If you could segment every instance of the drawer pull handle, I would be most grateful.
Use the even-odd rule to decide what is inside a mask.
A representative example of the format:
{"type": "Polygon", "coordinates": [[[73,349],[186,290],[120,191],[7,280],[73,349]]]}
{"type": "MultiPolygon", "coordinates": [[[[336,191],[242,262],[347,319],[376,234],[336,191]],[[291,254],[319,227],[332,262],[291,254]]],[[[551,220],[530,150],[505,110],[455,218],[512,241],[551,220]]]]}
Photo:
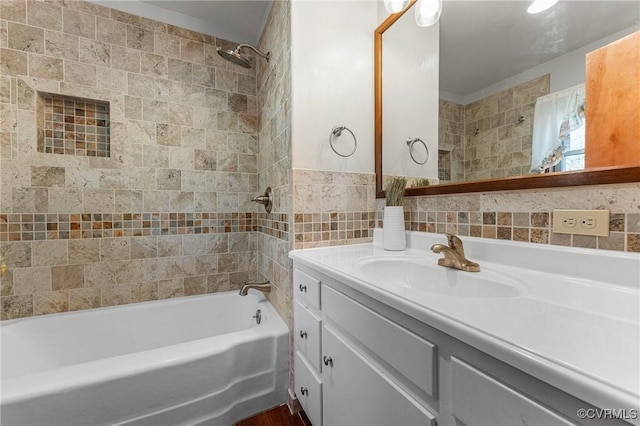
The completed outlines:
{"type": "Polygon", "coordinates": [[[299,285],[299,290],[306,293],[307,289],[307,286],[302,284],[299,285]]]}
{"type": "Polygon", "coordinates": [[[300,390],[301,394],[304,396],[308,396],[308,389],[305,387],[301,387],[300,390]]]}
{"type": "Polygon", "coordinates": [[[301,330],[299,334],[301,338],[306,339],[307,337],[307,333],[308,332],[304,331],[301,330]]]}
{"type": "Polygon", "coordinates": [[[329,366],[333,367],[333,361],[331,357],[324,356],[323,358],[323,362],[325,366],[329,366]]]}

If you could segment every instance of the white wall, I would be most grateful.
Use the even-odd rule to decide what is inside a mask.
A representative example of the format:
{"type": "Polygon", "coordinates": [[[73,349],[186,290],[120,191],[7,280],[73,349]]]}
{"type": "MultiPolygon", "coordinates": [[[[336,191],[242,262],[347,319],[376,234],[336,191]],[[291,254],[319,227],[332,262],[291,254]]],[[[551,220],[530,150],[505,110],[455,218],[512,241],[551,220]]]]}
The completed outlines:
{"type": "MultiPolygon", "coordinates": [[[[377,24],[377,1],[311,1],[293,0],[291,4],[292,47],[291,52],[292,106],[292,167],[298,169],[361,172],[373,173],[374,163],[373,131],[374,126],[373,91],[373,34],[377,24]],[[338,125],[345,125],[357,136],[358,149],[350,158],[341,158],[331,150],[328,139],[332,128],[338,125]]],[[[336,149],[346,153],[351,151],[353,142],[348,132],[343,132],[342,137],[336,139],[336,149]]]]}
{"type": "MultiPolygon", "coordinates": [[[[438,154],[438,102],[439,80],[439,24],[425,28],[416,25],[413,10],[409,10],[390,28],[383,35],[383,173],[411,177],[422,177],[437,178],[438,154]],[[429,153],[428,162],[423,165],[418,165],[411,159],[406,141],[409,138],[419,138],[426,143],[429,153]]],[[[414,145],[414,155],[419,162],[426,158],[423,145],[418,143],[414,145]]]]}

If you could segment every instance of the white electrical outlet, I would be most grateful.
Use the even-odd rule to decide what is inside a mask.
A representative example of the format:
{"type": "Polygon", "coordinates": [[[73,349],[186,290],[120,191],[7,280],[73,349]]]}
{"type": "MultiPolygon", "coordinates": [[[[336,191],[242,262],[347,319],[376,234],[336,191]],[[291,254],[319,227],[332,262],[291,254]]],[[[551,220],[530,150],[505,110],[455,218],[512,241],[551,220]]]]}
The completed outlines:
{"type": "Polygon", "coordinates": [[[610,210],[573,210],[557,209],[553,211],[553,233],[560,233],[599,236],[609,236],[609,222],[610,210]]]}

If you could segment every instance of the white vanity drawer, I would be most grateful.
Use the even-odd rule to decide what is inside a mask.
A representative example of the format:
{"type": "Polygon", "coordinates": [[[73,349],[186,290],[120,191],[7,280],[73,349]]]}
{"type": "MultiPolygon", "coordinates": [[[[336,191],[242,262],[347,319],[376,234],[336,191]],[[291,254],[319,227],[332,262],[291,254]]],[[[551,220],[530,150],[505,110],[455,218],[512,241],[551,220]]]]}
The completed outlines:
{"type": "Polygon", "coordinates": [[[319,372],[321,371],[321,365],[320,361],[321,355],[321,322],[320,318],[316,317],[313,312],[304,306],[297,300],[294,304],[294,313],[295,327],[294,332],[295,346],[296,350],[305,355],[312,367],[319,372]]]}
{"type": "Polygon", "coordinates": [[[324,396],[323,401],[323,421],[328,426],[435,426],[435,416],[387,375],[361,355],[359,351],[351,346],[347,340],[342,338],[329,326],[324,326],[323,331],[323,354],[329,360],[322,374],[324,396]]]}
{"type": "Polygon", "coordinates": [[[468,425],[543,425],[547,426],[560,425],[576,425],[514,389],[480,371],[456,357],[452,357],[452,412],[455,417],[468,425]]]}
{"type": "Polygon", "coordinates": [[[316,377],[311,368],[298,353],[296,353],[295,362],[295,392],[299,401],[311,423],[315,426],[322,426],[322,382],[316,377]]]}
{"type": "Polygon", "coordinates": [[[293,280],[295,298],[307,306],[319,310],[320,308],[320,281],[297,269],[294,269],[293,280]]]}
{"type": "Polygon", "coordinates": [[[323,313],[337,324],[384,361],[433,398],[437,398],[437,346],[430,342],[381,316],[377,313],[331,288],[324,286],[322,297],[323,313]]]}

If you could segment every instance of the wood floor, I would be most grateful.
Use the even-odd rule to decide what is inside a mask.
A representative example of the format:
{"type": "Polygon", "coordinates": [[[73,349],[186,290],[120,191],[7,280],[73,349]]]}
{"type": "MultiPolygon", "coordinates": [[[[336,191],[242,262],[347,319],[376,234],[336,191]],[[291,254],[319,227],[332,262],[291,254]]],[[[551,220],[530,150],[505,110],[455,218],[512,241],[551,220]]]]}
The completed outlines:
{"type": "Polygon", "coordinates": [[[280,406],[236,423],[235,426],[311,426],[311,424],[303,413],[291,415],[287,406],[285,405],[280,406]]]}

